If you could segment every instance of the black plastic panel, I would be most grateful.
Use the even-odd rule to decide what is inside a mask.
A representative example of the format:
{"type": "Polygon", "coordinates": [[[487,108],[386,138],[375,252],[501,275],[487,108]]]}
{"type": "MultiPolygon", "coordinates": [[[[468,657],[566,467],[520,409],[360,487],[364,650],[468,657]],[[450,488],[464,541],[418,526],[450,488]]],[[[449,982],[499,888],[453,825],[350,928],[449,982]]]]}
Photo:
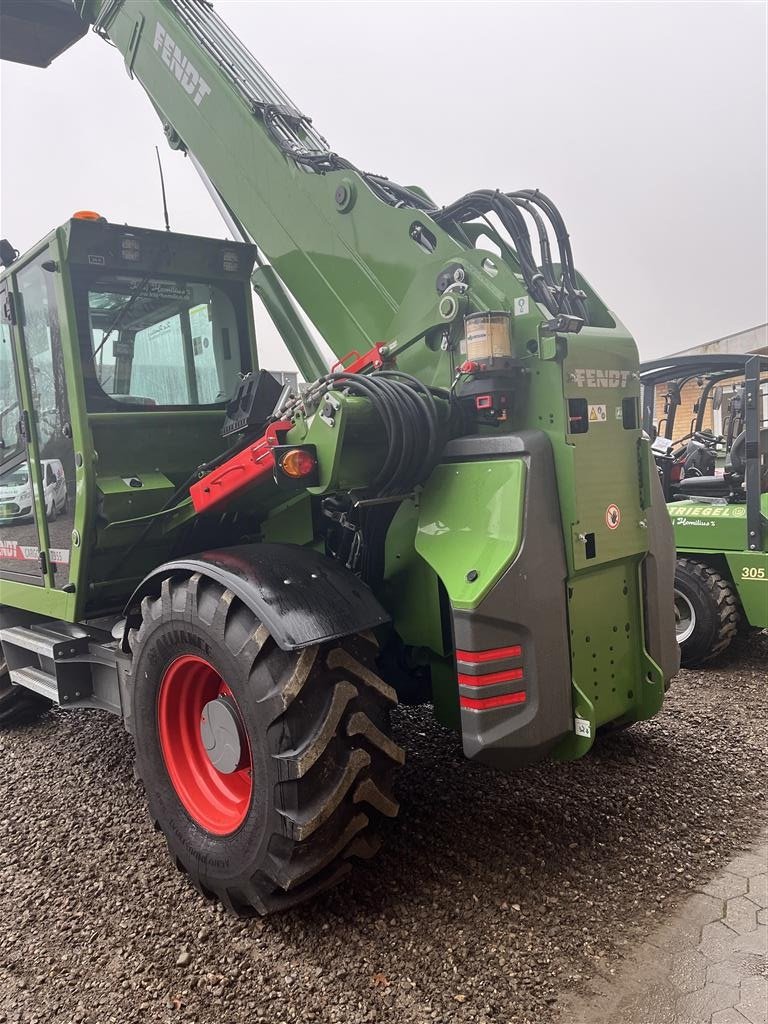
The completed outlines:
{"type": "MultiPolygon", "coordinates": [[[[478,711],[461,709],[463,747],[467,757],[506,771],[542,759],[573,726],[570,659],[567,615],[566,584],[567,571],[551,442],[542,431],[525,431],[520,434],[459,439],[447,445],[448,461],[493,457],[524,457],[527,467],[524,534],[520,552],[504,574],[475,610],[453,609],[454,644],[458,650],[479,651],[521,645],[524,675],[520,687],[526,689],[526,703],[478,711]]],[[[491,687],[483,692],[492,697],[496,691],[491,687]]]]}
{"type": "Polygon", "coordinates": [[[3,0],[0,4],[0,59],[7,60],[37,67],[47,67],[53,59],[86,34],[89,25],[79,17],[70,0],[3,0]]]}
{"type": "Polygon", "coordinates": [[[219,549],[164,564],[148,576],[131,598],[126,610],[128,614],[135,613],[144,595],[158,591],[162,580],[171,576],[201,573],[223,584],[250,608],[268,628],[276,643],[284,650],[293,650],[374,628],[389,621],[389,617],[368,587],[356,576],[339,563],[311,549],[295,545],[264,543],[219,549]]]}

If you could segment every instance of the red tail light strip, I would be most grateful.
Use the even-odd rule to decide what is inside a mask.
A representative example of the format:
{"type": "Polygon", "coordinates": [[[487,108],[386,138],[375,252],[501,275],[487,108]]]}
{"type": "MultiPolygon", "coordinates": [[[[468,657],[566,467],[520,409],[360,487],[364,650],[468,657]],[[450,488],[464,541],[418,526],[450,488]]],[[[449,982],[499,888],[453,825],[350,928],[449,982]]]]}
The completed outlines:
{"type": "Polygon", "coordinates": [[[458,681],[460,685],[471,687],[479,687],[514,681],[520,681],[523,677],[523,672],[522,668],[515,668],[507,670],[493,673],[486,673],[480,676],[470,675],[463,673],[458,673],[458,681]]]}
{"type": "Polygon", "coordinates": [[[509,658],[517,658],[522,656],[522,648],[520,644],[481,651],[474,651],[456,650],[456,660],[470,664],[479,664],[509,658]]]}
{"type": "Polygon", "coordinates": [[[527,698],[524,690],[516,693],[484,698],[473,698],[460,696],[460,706],[465,709],[482,711],[512,705],[525,703],[527,698]]]}

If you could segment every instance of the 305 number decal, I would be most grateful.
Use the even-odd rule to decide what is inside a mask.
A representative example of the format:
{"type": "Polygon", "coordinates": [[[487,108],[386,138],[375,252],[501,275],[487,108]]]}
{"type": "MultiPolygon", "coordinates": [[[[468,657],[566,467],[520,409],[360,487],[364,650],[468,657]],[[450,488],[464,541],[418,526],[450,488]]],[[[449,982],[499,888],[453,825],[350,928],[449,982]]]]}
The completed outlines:
{"type": "Polygon", "coordinates": [[[765,567],[743,566],[741,572],[741,580],[764,580],[768,579],[768,574],[765,567]]]}

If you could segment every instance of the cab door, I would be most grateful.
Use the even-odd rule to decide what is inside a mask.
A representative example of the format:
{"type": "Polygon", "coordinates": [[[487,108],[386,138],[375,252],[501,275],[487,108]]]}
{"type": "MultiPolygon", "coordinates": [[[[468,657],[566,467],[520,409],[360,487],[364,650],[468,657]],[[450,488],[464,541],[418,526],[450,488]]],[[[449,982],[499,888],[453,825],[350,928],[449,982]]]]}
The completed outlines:
{"type": "Polygon", "coordinates": [[[51,247],[46,247],[15,274],[15,288],[19,307],[17,321],[27,388],[30,437],[37,461],[34,479],[39,484],[38,521],[38,543],[42,558],[44,574],[52,588],[58,590],[69,587],[75,504],[75,458],[66,382],[62,335],[56,284],[58,261],[51,247]]]}
{"type": "Polygon", "coordinates": [[[34,498],[35,490],[29,447],[29,418],[25,411],[20,383],[22,376],[12,331],[17,319],[15,298],[4,281],[0,286],[0,593],[3,580],[43,585],[43,564],[41,560],[34,498]]]}

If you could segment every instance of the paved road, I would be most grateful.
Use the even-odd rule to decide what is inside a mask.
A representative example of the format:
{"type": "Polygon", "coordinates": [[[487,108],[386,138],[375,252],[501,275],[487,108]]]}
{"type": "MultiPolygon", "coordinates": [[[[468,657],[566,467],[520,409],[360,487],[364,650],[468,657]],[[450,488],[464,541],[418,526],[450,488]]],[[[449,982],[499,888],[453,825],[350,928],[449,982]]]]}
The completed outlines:
{"type": "Polygon", "coordinates": [[[591,986],[597,994],[594,998],[571,996],[561,1008],[563,1024],[675,1024],[768,1024],[768,829],[751,849],[737,855],[722,872],[700,887],[668,922],[648,937],[628,959],[616,977],[596,979],[591,986]]]}

